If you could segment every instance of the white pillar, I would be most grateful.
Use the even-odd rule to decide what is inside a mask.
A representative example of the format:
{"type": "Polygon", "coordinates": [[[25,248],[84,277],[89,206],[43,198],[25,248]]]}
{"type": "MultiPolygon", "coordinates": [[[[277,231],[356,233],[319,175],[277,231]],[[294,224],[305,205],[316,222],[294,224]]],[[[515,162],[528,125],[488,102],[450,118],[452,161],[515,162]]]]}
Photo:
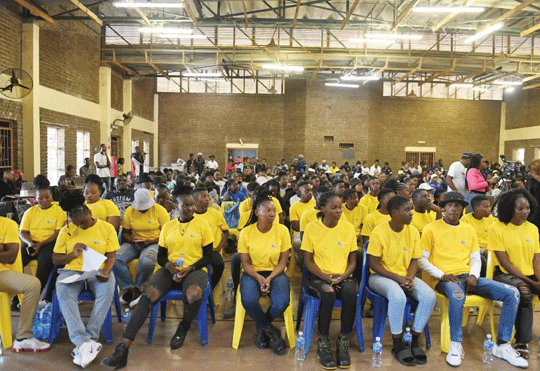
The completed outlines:
{"type": "Polygon", "coordinates": [[[506,129],[506,102],[503,101],[501,104],[501,113],[500,122],[499,143],[499,157],[500,159],[500,155],[504,155],[505,151],[505,144],[507,136],[506,129]]]}
{"type": "Polygon", "coordinates": [[[154,117],[153,124],[154,122],[153,139],[153,166],[158,168],[159,164],[159,159],[158,154],[159,156],[158,147],[159,139],[158,137],[159,133],[158,131],[159,127],[158,123],[159,113],[159,95],[155,93],[154,98],[154,117]]]}
{"type": "MultiPolygon", "coordinates": [[[[129,160],[132,152],[132,132],[131,125],[123,127],[123,156],[129,164],[129,169],[131,169],[131,161],[129,160]]],[[[132,92],[133,86],[131,80],[127,79],[128,80],[123,80],[123,108],[125,113],[129,113],[132,112],[132,92]]]]}
{"type": "Polygon", "coordinates": [[[110,155],[110,142],[112,118],[111,103],[112,96],[111,92],[112,86],[111,68],[107,66],[103,66],[99,68],[99,81],[100,79],[99,89],[100,122],[100,144],[107,144],[108,149],[110,155]]]}

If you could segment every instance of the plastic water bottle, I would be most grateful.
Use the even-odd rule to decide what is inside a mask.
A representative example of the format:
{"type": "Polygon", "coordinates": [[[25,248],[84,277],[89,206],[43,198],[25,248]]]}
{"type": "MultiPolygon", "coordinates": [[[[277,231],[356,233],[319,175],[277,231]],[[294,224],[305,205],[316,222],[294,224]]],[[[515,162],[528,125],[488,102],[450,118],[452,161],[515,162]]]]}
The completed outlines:
{"type": "Polygon", "coordinates": [[[483,363],[490,365],[492,364],[493,356],[492,351],[493,347],[493,343],[491,334],[487,334],[486,339],[485,339],[483,344],[484,348],[483,359],[483,363]]]}
{"type": "MultiPolygon", "coordinates": [[[[180,254],[178,259],[176,261],[176,265],[181,269],[184,267],[185,263],[184,254],[180,254]]],[[[176,282],[179,278],[179,274],[177,272],[173,277],[176,282]]]]}
{"type": "Polygon", "coordinates": [[[380,338],[381,337],[376,337],[376,341],[373,344],[372,366],[373,367],[380,368],[382,364],[382,344],[380,338]]]}
{"type": "Polygon", "coordinates": [[[303,336],[303,332],[301,331],[300,330],[296,339],[296,360],[302,363],[305,359],[305,339],[303,336]]]}
{"type": "Polygon", "coordinates": [[[406,330],[403,336],[403,341],[406,347],[408,347],[411,345],[412,339],[412,334],[409,327],[406,327],[406,330]]]}
{"type": "Polygon", "coordinates": [[[540,359],[540,337],[539,335],[538,342],[538,346],[539,344],[538,350],[538,354],[537,354],[540,359]]]}
{"type": "Polygon", "coordinates": [[[226,284],[226,297],[227,301],[232,301],[234,297],[234,293],[233,290],[234,286],[233,282],[232,277],[229,277],[226,284]]]}
{"type": "Polygon", "coordinates": [[[4,355],[3,354],[3,346],[1,336],[0,338],[0,356],[4,355]]]}
{"type": "Polygon", "coordinates": [[[130,309],[128,308],[126,308],[125,311],[125,313],[122,318],[123,320],[126,324],[130,321],[131,317],[130,309]]]}

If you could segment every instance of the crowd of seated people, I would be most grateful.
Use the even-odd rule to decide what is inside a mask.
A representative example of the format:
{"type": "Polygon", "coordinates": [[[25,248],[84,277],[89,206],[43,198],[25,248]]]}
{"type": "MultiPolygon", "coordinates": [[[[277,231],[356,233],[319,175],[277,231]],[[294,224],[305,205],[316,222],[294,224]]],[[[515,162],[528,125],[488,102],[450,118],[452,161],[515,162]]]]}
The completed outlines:
{"type": "MultiPolygon", "coordinates": [[[[459,366],[463,357],[461,321],[465,296],[471,293],[503,302],[499,331],[492,354],[518,367],[527,367],[533,320],[532,299],[540,290],[540,254],[537,207],[540,196],[540,159],[532,162],[529,175],[502,173],[496,164],[490,166],[481,154],[466,153],[446,171],[440,161],[430,166],[405,162],[395,174],[387,163],[359,161],[354,164],[323,161],[309,165],[302,154],[289,163],[283,158],[271,166],[256,158],[231,159],[222,172],[213,155],[206,162],[201,153],[188,159],[184,172],[168,169],[135,175],[131,172],[119,173],[108,191],[101,177],[92,172],[89,161],[79,172],[85,175],[82,191],[73,185],[76,168],[69,165],[55,190],[44,175],[35,176],[35,204],[24,211],[20,225],[1,216],[3,238],[0,243],[0,291],[25,294],[22,304],[14,297],[12,309],[22,312],[13,351],[44,351],[51,346],[34,338],[30,329],[37,307],[51,301],[55,289],[73,346],[73,362],[83,368],[93,362],[102,348],[98,334],[110,307],[116,284],[120,287],[121,303],[134,311],[114,352],[102,360],[102,364],[114,368],[126,367],[130,348],[154,305],[171,289],[183,290],[184,314],[170,342],[171,349],[180,349],[200,307],[207,282],[209,265],[212,289],[218,286],[224,271],[223,251],[230,245],[233,294],[239,293],[243,307],[256,324],[255,345],[283,355],[287,347],[273,321],[282,315],[290,303],[291,285],[286,271],[292,258],[305,276],[303,281],[310,293],[320,298],[317,353],[322,368],[350,368],[349,342],[357,309],[357,297],[362,275],[365,242],[371,275],[366,284],[389,301],[388,313],[393,342],[391,351],[397,361],[408,367],[428,362],[418,340],[435,306],[435,291],[450,299],[450,350],[445,361],[452,366],[459,366]],[[95,276],[84,281],[69,282],[69,277],[82,273],[84,250],[90,248],[106,258],[95,276]],[[407,297],[415,298],[419,307],[412,323],[412,343],[404,344],[402,315],[407,297]],[[95,301],[87,326],[81,320],[77,296],[85,286],[95,294],[95,301]],[[329,331],[335,300],[342,300],[341,326],[335,350],[331,346],[329,331]],[[9,269],[20,250],[23,266],[37,259],[36,278],[9,269]],[[497,259],[493,280],[485,278],[487,258],[489,252],[497,259]],[[263,295],[272,301],[265,313],[258,301],[263,295]],[[424,282],[416,273],[421,269],[430,276],[432,282],[424,282]],[[136,275],[132,277],[129,266],[133,260],[139,260],[136,275]],[[515,348],[509,344],[515,326],[515,348]],[[495,201],[496,217],[490,215],[495,201]]],[[[0,184],[5,196],[15,197],[18,179],[14,179],[14,171],[5,168],[0,184]]],[[[234,317],[236,299],[223,312],[224,319],[234,317]]]]}

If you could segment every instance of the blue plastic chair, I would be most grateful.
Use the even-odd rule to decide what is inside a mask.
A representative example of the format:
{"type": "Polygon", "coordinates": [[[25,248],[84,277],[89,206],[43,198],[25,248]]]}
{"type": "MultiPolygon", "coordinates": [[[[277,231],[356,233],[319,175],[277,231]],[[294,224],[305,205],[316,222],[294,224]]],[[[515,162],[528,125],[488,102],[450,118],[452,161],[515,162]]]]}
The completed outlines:
{"type": "MultiPolygon", "coordinates": [[[[197,322],[199,333],[201,338],[201,342],[203,346],[208,344],[208,317],[207,313],[209,305],[212,324],[216,322],[215,317],[215,310],[212,292],[211,273],[211,267],[209,263],[207,266],[208,276],[208,283],[203,292],[203,301],[201,306],[197,315],[197,322]]],[[[167,301],[182,300],[182,290],[169,290],[153,307],[149,323],[147,341],[150,345],[152,342],[158,311],[161,303],[161,322],[165,322],[166,316],[166,307],[167,301]]]]}
{"type": "MultiPolygon", "coordinates": [[[[382,340],[386,323],[386,318],[388,310],[388,300],[384,297],[371,290],[368,284],[370,275],[369,265],[367,255],[367,251],[369,240],[364,245],[363,263],[362,270],[362,280],[358,302],[356,317],[356,324],[361,323],[362,312],[366,299],[369,299],[373,305],[373,341],[374,343],[377,336],[382,340]]],[[[417,308],[418,302],[414,299],[407,296],[407,301],[404,314],[404,326],[408,326],[410,320],[412,308],[417,308]]],[[[427,323],[424,329],[426,341],[426,348],[430,350],[431,344],[429,330],[427,323]]]]}
{"type": "MultiPolygon", "coordinates": [[[[51,330],[49,334],[48,341],[51,345],[59,333],[59,329],[58,322],[63,320],[62,314],[60,308],[57,295],[56,296],[56,289],[53,294],[53,304],[51,318],[51,324],[50,328],[51,330]]],[[[108,312],[102,327],[106,344],[111,344],[113,341],[113,335],[111,307],[108,312]]],[[[95,301],[95,297],[93,293],[89,290],[84,289],[78,296],[78,301],[95,301]]],[[[115,293],[117,297],[118,295],[117,290],[115,293]]]]}
{"type": "MultiPolygon", "coordinates": [[[[304,315],[303,335],[305,339],[305,346],[304,350],[306,355],[309,352],[317,316],[319,310],[320,302],[319,298],[310,294],[309,289],[305,284],[307,277],[309,273],[306,268],[304,268],[302,281],[303,283],[300,294],[298,305],[296,330],[298,331],[300,327],[300,323],[302,319],[302,312],[304,315]]],[[[358,322],[358,316],[356,319],[356,328],[357,338],[360,350],[360,352],[363,352],[365,348],[364,343],[363,330],[361,318],[358,322]]],[[[334,304],[334,308],[338,307],[342,307],[342,300],[337,299],[334,304]]],[[[360,291],[357,300],[360,301],[360,291]]]]}

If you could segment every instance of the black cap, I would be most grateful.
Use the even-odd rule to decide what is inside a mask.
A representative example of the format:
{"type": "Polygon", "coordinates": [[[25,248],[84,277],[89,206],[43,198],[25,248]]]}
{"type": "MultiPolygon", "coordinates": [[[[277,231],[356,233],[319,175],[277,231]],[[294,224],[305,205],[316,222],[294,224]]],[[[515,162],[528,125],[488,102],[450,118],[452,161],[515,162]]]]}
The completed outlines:
{"type": "Polygon", "coordinates": [[[452,202],[456,202],[461,204],[464,207],[468,206],[469,202],[465,201],[464,197],[461,193],[454,191],[452,192],[448,192],[444,194],[444,198],[443,201],[439,202],[439,206],[442,208],[443,207],[447,204],[452,202]]]}
{"type": "Polygon", "coordinates": [[[472,158],[474,154],[470,152],[465,152],[464,154],[463,152],[462,159],[470,159],[472,158]]]}
{"type": "Polygon", "coordinates": [[[152,180],[148,174],[146,173],[141,173],[143,174],[139,175],[137,182],[137,184],[141,183],[152,182],[152,180]]]}

